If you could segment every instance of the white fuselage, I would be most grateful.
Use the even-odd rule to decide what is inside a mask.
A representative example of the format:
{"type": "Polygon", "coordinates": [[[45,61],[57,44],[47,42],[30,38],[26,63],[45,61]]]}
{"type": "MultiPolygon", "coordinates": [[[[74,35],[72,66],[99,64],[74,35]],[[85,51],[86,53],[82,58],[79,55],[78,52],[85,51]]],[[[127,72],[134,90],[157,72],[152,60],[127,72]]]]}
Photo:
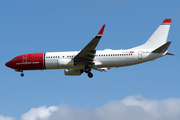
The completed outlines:
{"type": "MultiPolygon", "coordinates": [[[[148,50],[131,50],[133,49],[125,50],[112,50],[106,49],[108,50],[100,50],[96,52],[94,60],[95,65],[91,68],[107,68],[120,67],[132,65],[138,64],[143,62],[150,61],[163,56],[166,54],[164,53],[152,53],[152,51],[148,50]]],[[[73,52],[46,52],[45,55],[45,65],[46,69],[80,69],[84,68],[84,65],[70,66],[58,66],[58,60],[65,59],[73,60],[73,59],[79,52],[80,51],[77,51],[73,52]]]]}

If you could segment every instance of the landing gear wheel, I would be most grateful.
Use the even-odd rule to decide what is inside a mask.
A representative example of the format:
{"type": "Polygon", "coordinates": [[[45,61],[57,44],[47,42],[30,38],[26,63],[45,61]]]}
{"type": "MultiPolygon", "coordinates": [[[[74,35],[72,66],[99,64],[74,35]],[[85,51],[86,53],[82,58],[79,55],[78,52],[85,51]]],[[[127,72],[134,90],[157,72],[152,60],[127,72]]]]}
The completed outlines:
{"type": "Polygon", "coordinates": [[[24,73],[23,73],[20,74],[22,78],[24,75],[24,73]]]}
{"type": "Polygon", "coordinates": [[[89,79],[90,78],[94,77],[93,76],[93,75],[90,71],[88,74],[89,79]]]}

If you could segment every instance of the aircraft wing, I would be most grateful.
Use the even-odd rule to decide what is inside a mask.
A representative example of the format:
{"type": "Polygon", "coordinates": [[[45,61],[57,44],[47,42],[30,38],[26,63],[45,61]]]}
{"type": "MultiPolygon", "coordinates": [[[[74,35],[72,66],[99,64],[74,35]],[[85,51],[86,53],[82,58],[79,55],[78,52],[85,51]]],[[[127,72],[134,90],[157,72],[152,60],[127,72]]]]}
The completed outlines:
{"type": "Polygon", "coordinates": [[[97,35],[82,49],[74,58],[75,64],[76,65],[81,62],[83,62],[85,64],[90,65],[88,64],[93,64],[93,60],[95,56],[96,51],[95,49],[103,33],[105,26],[104,24],[101,29],[97,35]]]}

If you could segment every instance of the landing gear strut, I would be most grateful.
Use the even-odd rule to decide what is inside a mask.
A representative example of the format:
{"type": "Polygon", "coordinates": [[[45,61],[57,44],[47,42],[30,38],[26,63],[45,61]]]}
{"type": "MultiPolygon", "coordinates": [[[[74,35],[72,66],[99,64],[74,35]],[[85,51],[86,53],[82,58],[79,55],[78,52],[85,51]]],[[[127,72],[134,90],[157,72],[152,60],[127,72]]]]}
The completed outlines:
{"type": "Polygon", "coordinates": [[[23,71],[20,75],[21,75],[22,78],[24,75],[23,71]]]}
{"type": "Polygon", "coordinates": [[[89,68],[86,64],[84,71],[86,73],[87,73],[89,78],[92,78],[93,76],[93,74],[89,71],[91,71],[90,66],[89,68]]]}

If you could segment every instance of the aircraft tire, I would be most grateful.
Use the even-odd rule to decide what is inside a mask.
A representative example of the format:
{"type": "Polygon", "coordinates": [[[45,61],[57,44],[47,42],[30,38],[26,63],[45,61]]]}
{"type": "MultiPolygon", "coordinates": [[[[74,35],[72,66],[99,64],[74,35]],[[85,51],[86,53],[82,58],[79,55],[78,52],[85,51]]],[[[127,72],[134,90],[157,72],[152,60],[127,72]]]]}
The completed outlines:
{"type": "Polygon", "coordinates": [[[93,75],[90,71],[88,74],[89,79],[90,78],[94,77],[93,76],[93,75]]]}
{"type": "Polygon", "coordinates": [[[24,75],[24,73],[23,73],[20,74],[22,78],[24,75]]]}

